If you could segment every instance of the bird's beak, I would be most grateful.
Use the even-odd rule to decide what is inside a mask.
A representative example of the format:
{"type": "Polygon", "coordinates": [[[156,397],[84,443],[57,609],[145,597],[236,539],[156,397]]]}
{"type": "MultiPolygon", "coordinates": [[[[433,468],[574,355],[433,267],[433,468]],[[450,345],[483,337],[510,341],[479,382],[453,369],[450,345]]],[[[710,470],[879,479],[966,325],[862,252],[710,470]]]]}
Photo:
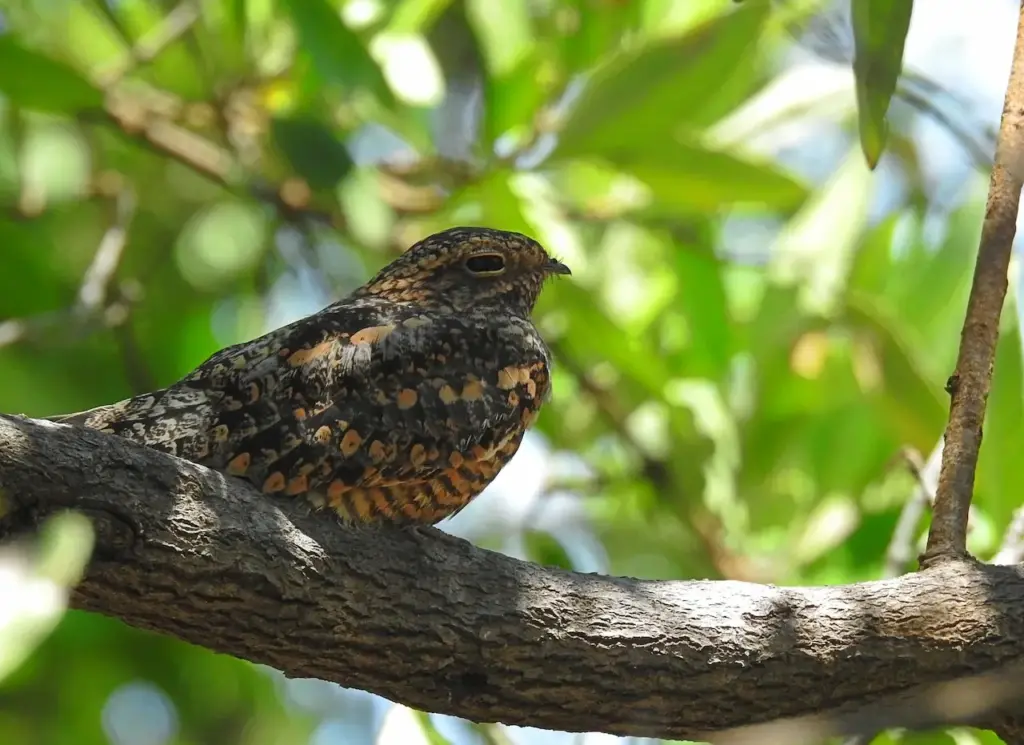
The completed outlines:
{"type": "Polygon", "coordinates": [[[564,275],[571,275],[571,270],[564,264],[551,258],[545,265],[545,269],[549,274],[564,275]]]}

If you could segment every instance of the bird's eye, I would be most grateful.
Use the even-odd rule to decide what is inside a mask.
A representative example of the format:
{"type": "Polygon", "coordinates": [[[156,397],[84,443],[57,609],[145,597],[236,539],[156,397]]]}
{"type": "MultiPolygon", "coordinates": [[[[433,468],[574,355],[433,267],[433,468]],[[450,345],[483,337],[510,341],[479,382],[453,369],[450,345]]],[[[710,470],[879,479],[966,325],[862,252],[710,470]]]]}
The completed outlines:
{"type": "Polygon", "coordinates": [[[504,257],[499,254],[494,253],[492,254],[480,254],[472,256],[466,259],[465,264],[466,270],[475,275],[482,276],[493,276],[501,274],[506,270],[504,257]]]}

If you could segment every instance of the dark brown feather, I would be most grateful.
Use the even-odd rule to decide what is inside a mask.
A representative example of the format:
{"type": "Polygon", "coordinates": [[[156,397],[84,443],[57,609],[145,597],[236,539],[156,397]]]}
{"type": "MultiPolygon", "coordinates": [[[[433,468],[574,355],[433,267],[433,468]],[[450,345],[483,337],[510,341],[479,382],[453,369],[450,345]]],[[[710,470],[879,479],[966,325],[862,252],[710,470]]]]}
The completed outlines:
{"type": "Polygon", "coordinates": [[[460,510],[490,482],[514,454],[550,390],[549,352],[528,316],[544,281],[551,273],[568,273],[534,241],[518,234],[479,228],[459,228],[433,236],[417,244],[352,295],[316,313],[254,340],[219,351],[179,382],[168,388],[57,420],[105,431],[245,479],[267,493],[301,496],[330,507],[347,520],[432,524],[460,510]],[[507,270],[498,277],[477,277],[465,269],[465,258],[483,251],[501,253],[507,270]]]}

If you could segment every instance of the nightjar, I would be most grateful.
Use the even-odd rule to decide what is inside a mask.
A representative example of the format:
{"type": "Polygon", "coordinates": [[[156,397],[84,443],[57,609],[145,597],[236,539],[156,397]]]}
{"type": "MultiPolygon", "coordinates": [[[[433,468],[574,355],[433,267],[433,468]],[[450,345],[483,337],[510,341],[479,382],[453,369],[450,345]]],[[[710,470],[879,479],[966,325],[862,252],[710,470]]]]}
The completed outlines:
{"type": "Polygon", "coordinates": [[[462,226],[438,233],[417,243],[352,294],[313,314],[251,341],[220,350],[176,384],[125,401],[53,419],[110,433],[247,480],[265,493],[301,497],[331,509],[347,521],[433,524],[459,511],[481,492],[512,457],[550,392],[550,352],[529,317],[546,278],[571,273],[535,241],[518,233],[462,226]]]}

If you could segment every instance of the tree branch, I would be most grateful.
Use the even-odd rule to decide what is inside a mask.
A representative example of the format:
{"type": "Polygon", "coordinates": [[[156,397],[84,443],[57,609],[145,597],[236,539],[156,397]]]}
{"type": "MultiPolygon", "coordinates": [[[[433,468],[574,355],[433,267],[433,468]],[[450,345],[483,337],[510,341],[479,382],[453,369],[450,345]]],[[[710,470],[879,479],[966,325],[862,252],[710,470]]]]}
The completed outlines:
{"type": "Polygon", "coordinates": [[[932,522],[921,566],[965,556],[968,516],[982,436],[982,428],[994,361],[1001,313],[1007,288],[1007,276],[1024,174],[1020,164],[1024,149],[1024,8],[1022,4],[1014,55],[1005,99],[975,271],[962,332],[956,369],[947,386],[952,398],[932,522]]]}
{"type": "Polygon", "coordinates": [[[887,578],[898,576],[906,571],[914,553],[914,545],[917,539],[917,527],[926,511],[931,508],[934,501],[934,488],[935,472],[940,464],[942,452],[941,440],[929,456],[928,461],[924,461],[918,451],[905,447],[902,457],[917,480],[917,485],[902,509],[886,553],[886,560],[882,576],[887,578]]]}
{"type": "Polygon", "coordinates": [[[130,299],[124,289],[116,286],[116,277],[128,240],[128,235],[135,209],[135,196],[129,188],[123,186],[112,198],[114,216],[110,226],[106,230],[83,277],[72,307],[58,311],[51,311],[30,317],[0,320],[0,347],[19,342],[32,333],[53,327],[69,327],[77,334],[85,327],[103,325],[114,327],[125,322],[129,313],[130,299]]]}
{"type": "Polygon", "coordinates": [[[771,720],[867,705],[924,684],[990,670],[1024,654],[1024,568],[949,562],[897,579],[837,587],[781,588],[737,582],[646,581],[579,574],[533,565],[480,549],[433,529],[345,528],[295,502],[264,497],[236,480],[99,432],[0,415],[0,536],[30,530],[46,515],[70,507],[86,513],[96,525],[96,553],[84,579],[73,594],[73,605],[228,654],[274,667],[293,677],[314,677],[373,692],[416,708],[488,722],[680,739],[771,720]]]}

